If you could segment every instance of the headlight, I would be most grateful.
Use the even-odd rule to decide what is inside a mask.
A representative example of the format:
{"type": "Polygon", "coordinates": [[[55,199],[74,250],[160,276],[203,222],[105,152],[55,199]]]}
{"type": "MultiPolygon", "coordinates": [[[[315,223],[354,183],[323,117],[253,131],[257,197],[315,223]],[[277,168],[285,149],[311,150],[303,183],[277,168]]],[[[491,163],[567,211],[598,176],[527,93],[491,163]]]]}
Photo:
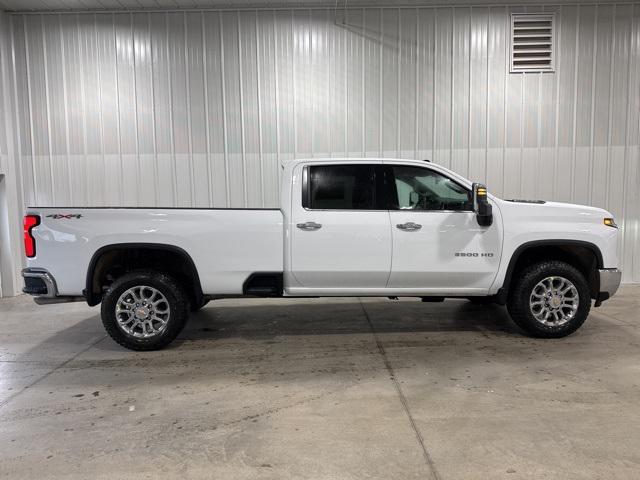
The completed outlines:
{"type": "Polygon", "coordinates": [[[613,218],[604,218],[604,225],[615,228],[619,228],[618,227],[613,218]]]}

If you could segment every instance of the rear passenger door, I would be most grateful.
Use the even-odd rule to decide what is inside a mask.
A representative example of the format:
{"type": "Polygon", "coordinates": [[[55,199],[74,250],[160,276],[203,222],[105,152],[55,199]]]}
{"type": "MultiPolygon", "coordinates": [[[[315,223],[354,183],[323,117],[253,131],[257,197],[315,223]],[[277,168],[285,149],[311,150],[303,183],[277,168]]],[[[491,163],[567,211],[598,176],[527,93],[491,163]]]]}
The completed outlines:
{"type": "Polygon", "coordinates": [[[389,216],[384,200],[382,165],[367,163],[324,164],[310,163],[300,165],[297,174],[302,176],[301,189],[292,193],[291,223],[290,228],[291,274],[299,287],[343,292],[347,289],[385,288],[391,268],[391,236],[389,216]]]}

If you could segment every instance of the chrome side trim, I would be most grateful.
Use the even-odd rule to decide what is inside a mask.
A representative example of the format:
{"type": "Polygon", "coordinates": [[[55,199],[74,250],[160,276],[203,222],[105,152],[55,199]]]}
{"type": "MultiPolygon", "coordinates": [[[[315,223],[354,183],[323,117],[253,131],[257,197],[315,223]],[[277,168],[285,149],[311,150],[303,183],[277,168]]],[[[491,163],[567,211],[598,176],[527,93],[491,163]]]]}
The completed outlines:
{"type": "Polygon", "coordinates": [[[599,276],[600,282],[599,291],[608,293],[609,298],[613,296],[617,291],[621,282],[622,272],[616,268],[611,269],[599,269],[599,276]]]}
{"type": "Polygon", "coordinates": [[[25,278],[38,278],[43,280],[47,289],[47,293],[43,295],[36,295],[36,297],[41,298],[53,298],[57,297],[58,291],[56,283],[54,278],[47,270],[38,268],[27,268],[22,270],[22,276],[25,278]]]}

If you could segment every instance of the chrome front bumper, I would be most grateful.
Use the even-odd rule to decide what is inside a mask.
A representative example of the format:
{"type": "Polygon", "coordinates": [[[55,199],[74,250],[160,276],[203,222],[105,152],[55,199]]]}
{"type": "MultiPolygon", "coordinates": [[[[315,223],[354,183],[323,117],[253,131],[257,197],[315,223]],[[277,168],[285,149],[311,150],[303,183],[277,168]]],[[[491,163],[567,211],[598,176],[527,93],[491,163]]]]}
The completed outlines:
{"type": "Polygon", "coordinates": [[[22,275],[25,281],[23,292],[37,297],[50,298],[55,298],[58,294],[57,286],[54,278],[46,269],[32,268],[27,268],[22,270],[22,275]]]}
{"type": "Polygon", "coordinates": [[[599,269],[599,292],[597,300],[597,304],[613,296],[617,291],[621,282],[622,272],[616,268],[611,269],[599,269]]]}

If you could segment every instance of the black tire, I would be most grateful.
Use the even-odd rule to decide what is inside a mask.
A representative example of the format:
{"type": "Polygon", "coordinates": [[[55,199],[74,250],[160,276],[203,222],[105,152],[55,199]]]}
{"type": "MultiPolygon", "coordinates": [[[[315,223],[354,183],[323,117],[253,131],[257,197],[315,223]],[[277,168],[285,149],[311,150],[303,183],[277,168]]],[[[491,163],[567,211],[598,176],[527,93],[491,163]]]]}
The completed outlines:
{"type": "Polygon", "coordinates": [[[115,342],[128,349],[138,351],[146,351],[162,349],[172,342],[185,326],[189,313],[189,305],[188,298],[181,286],[171,277],[165,274],[149,270],[141,270],[128,273],[115,280],[103,297],[101,309],[102,322],[107,332],[115,342]],[[154,288],[164,296],[169,307],[169,312],[164,329],[156,335],[145,338],[135,336],[126,332],[119,326],[116,316],[116,305],[121,296],[128,290],[137,286],[146,286],[154,288]]]}
{"type": "Polygon", "coordinates": [[[515,323],[532,336],[543,338],[559,338],[564,337],[576,331],[586,320],[591,307],[590,289],[587,281],[581,272],[569,264],[559,261],[545,261],[528,266],[519,272],[510,290],[507,305],[508,312],[515,323]],[[572,318],[560,325],[550,325],[536,319],[530,306],[530,300],[534,287],[547,277],[561,277],[572,282],[578,292],[578,306],[572,318]]]}
{"type": "Polygon", "coordinates": [[[210,300],[205,300],[198,306],[194,305],[196,304],[191,304],[191,309],[190,307],[191,312],[196,312],[200,310],[210,302],[210,300]]]}

